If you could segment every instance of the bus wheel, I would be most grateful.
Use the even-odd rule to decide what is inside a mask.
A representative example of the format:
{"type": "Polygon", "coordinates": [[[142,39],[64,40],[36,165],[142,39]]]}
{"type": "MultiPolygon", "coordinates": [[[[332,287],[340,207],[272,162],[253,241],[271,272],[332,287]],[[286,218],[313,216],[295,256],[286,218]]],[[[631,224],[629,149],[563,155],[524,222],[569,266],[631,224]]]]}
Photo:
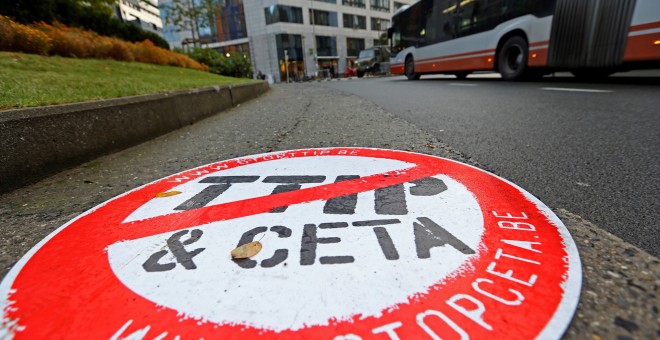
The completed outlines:
{"type": "Polygon", "coordinates": [[[414,68],[414,60],[412,56],[408,56],[406,59],[405,64],[405,74],[408,80],[417,80],[420,78],[420,74],[415,73],[414,68]]]}
{"type": "Polygon", "coordinates": [[[456,78],[461,80],[466,78],[471,72],[456,72],[454,74],[456,78]]]}
{"type": "Polygon", "coordinates": [[[498,69],[503,79],[508,80],[521,80],[527,68],[528,43],[521,36],[513,36],[506,41],[499,52],[498,59],[498,69]]]}

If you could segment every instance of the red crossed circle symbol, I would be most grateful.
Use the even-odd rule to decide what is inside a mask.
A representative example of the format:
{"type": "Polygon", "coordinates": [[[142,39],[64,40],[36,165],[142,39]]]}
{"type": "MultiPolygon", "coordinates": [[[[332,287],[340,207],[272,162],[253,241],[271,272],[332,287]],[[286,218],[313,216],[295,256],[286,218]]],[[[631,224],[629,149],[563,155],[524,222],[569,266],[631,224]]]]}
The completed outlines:
{"type": "Polygon", "coordinates": [[[467,165],[436,157],[393,150],[332,148],[288,151],[214,163],[156,181],[111,200],[71,221],[37,246],[17,264],[8,277],[11,285],[8,306],[4,309],[5,327],[17,338],[106,338],[147,329],[145,338],[174,338],[175,334],[187,338],[249,338],[258,336],[292,338],[332,338],[338,335],[381,336],[394,333],[403,338],[424,333],[444,338],[468,335],[479,338],[502,335],[515,338],[532,338],[545,331],[560,337],[574,310],[579,290],[579,261],[570,254],[574,246],[570,237],[564,236],[547,209],[515,186],[493,175],[467,165]],[[424,294],[409,298],[409,302],[384,310],[381,316],[331,322],[325,326],[315,326],[293,331],[276,332],[239,325],[222,325],[182,317],[178,311],[157,305],[132,291],[119,281],[111,269],[106,252],[108,246],[117,242],[177,231],[217,221],[229,220],[267,212],[274,208],[343,196],[413,181],[438,174],[446,175],[461,183],[477,197],[486,228],[477,253],[452,276],[440,281],[424,294]],[[127,216],[162,192],[168,191],[180,183],[182,178],[192,181],[206,174],[255,163],[275,161],[281,157],[332,157],[338,155],[390,159],[415,164],[407,170],[373,175],[356,179],[169,214],[123,224],[127,216]],[[520,213],[526,216],[524,223],[535,228],[528,230],[510,227],[520,213]],[[519,259],[515,266],[509,266],[515,257],[519,259]]]}

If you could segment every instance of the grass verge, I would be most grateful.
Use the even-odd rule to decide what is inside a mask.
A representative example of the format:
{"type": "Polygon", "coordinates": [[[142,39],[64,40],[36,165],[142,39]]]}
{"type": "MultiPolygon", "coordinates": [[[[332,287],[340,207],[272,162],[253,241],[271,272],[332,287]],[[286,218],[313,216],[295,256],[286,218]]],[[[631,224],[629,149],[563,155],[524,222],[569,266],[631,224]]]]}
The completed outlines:
{"type": "Polygon", "coordinates": [[[64,58],[55,56],[51,57],[9,52],[0,52],[0,110],[76,102],[161,92],[163,91],[196,88],[212,86],[222,86],[255,81],[250,79],[239,79],[177,67],[161,66],[136,62],[124,62],[105,60],[64,58]]]}

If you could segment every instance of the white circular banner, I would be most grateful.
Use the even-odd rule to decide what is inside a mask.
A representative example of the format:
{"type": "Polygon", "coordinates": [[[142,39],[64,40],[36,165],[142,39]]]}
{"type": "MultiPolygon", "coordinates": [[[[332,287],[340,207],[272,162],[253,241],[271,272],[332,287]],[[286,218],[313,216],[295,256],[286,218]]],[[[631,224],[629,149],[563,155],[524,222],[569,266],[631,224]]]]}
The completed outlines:
{"type": "Polygon", "coordinates": [[[2,333],[16,337],[119,338],[243,338],[252,336],[355,339],[372,337],[419,338],[423,333],[434,338],[508,336],[523,338],[562,336],[576,307],[581,281],[579,260],[575,246],[564,226],[546,206],[515,185],[471,166],[436,157],[399,151],[357,148],[332,148],[286,151],[219,162],[165,178],[111,200],[68,223],[35,247],[13,268],[0,287],[4,300],[2,333]],[[258,240],[263,250],[250,258],[233,260],[230,254],[233,248],[258,240]]]}

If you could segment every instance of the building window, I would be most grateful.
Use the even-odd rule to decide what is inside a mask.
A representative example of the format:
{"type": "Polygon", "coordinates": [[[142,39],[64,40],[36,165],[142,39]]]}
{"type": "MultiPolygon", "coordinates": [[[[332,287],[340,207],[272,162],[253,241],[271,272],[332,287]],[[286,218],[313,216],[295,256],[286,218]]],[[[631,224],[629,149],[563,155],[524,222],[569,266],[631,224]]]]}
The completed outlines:
{"type": "Polygon", "coordinates": [[[343,26],[346,28],[361,29],[365,29],[366,31],[366,18],[367,17],[363,16],[348,14],[343,14],[343,26]]]}
{"type": "Polygon", "coordinates": [[[365,49],[365,41],[364,39],[352,38],[347,38],[346,44],[347,46],[347,56],[352,57],[356,57],[358,56],[360,51],[365,49]]]}
{"type": "Polygon", "coordinates": [[[390,0],[370,0],[370,6],[371,10],[383,11],[388,12],[390,11],[390,0]]]}
{"type": "Polygon", "coordinates": [[[366,7],[365,2],[365,0],[342,0],[342,4],[346,6],[356,7],[360,8],[364,8],[366,7]]]}
{"type": "Polygon", "coordinates": [[[314,1],[329,3],[336,4],[337,2],[337,0],[316,0],[314,1]]]}
{"type": "Polygon", "coordinates": [[[285,59],[285,51],[287,51],[289,61],[295,61],[293,60],[302,61],[303,59],[303,53],[302,40],[301,35],[283,34],[277,34],[276,37],[276,42],[278,57],[279,60],[284,61],[285,59]]]}
{"type": "Polygon", "coordinates": [[[271,6],[264,8],[266,23],[267,25],[280,22],[295,23],[303,24],[302,8],[289,6],[277,5],[271,5],[271,6]]]}
{"type": "Polygon", "coordinates": [[[309,10],[310,20],[312,25],[316,25],[331,26],[336,27],[338,26],[337,21],[337,12],[332,12],[320,10],[315,10],[311,9],[309,10]]]}
{"type": "Polygon", "coordinates": [[[336,41],[336,37],[324,36],[316,36],[317,50],[317,55],[319,56],[326,57],[337,56],[336,41]]]}
{"type": "Polygon", "coordinates": [[[386,19],[378,18],[371,17],[371,30],[376,31],[387,31],[390,25],[390,20],[386,19]]]}

